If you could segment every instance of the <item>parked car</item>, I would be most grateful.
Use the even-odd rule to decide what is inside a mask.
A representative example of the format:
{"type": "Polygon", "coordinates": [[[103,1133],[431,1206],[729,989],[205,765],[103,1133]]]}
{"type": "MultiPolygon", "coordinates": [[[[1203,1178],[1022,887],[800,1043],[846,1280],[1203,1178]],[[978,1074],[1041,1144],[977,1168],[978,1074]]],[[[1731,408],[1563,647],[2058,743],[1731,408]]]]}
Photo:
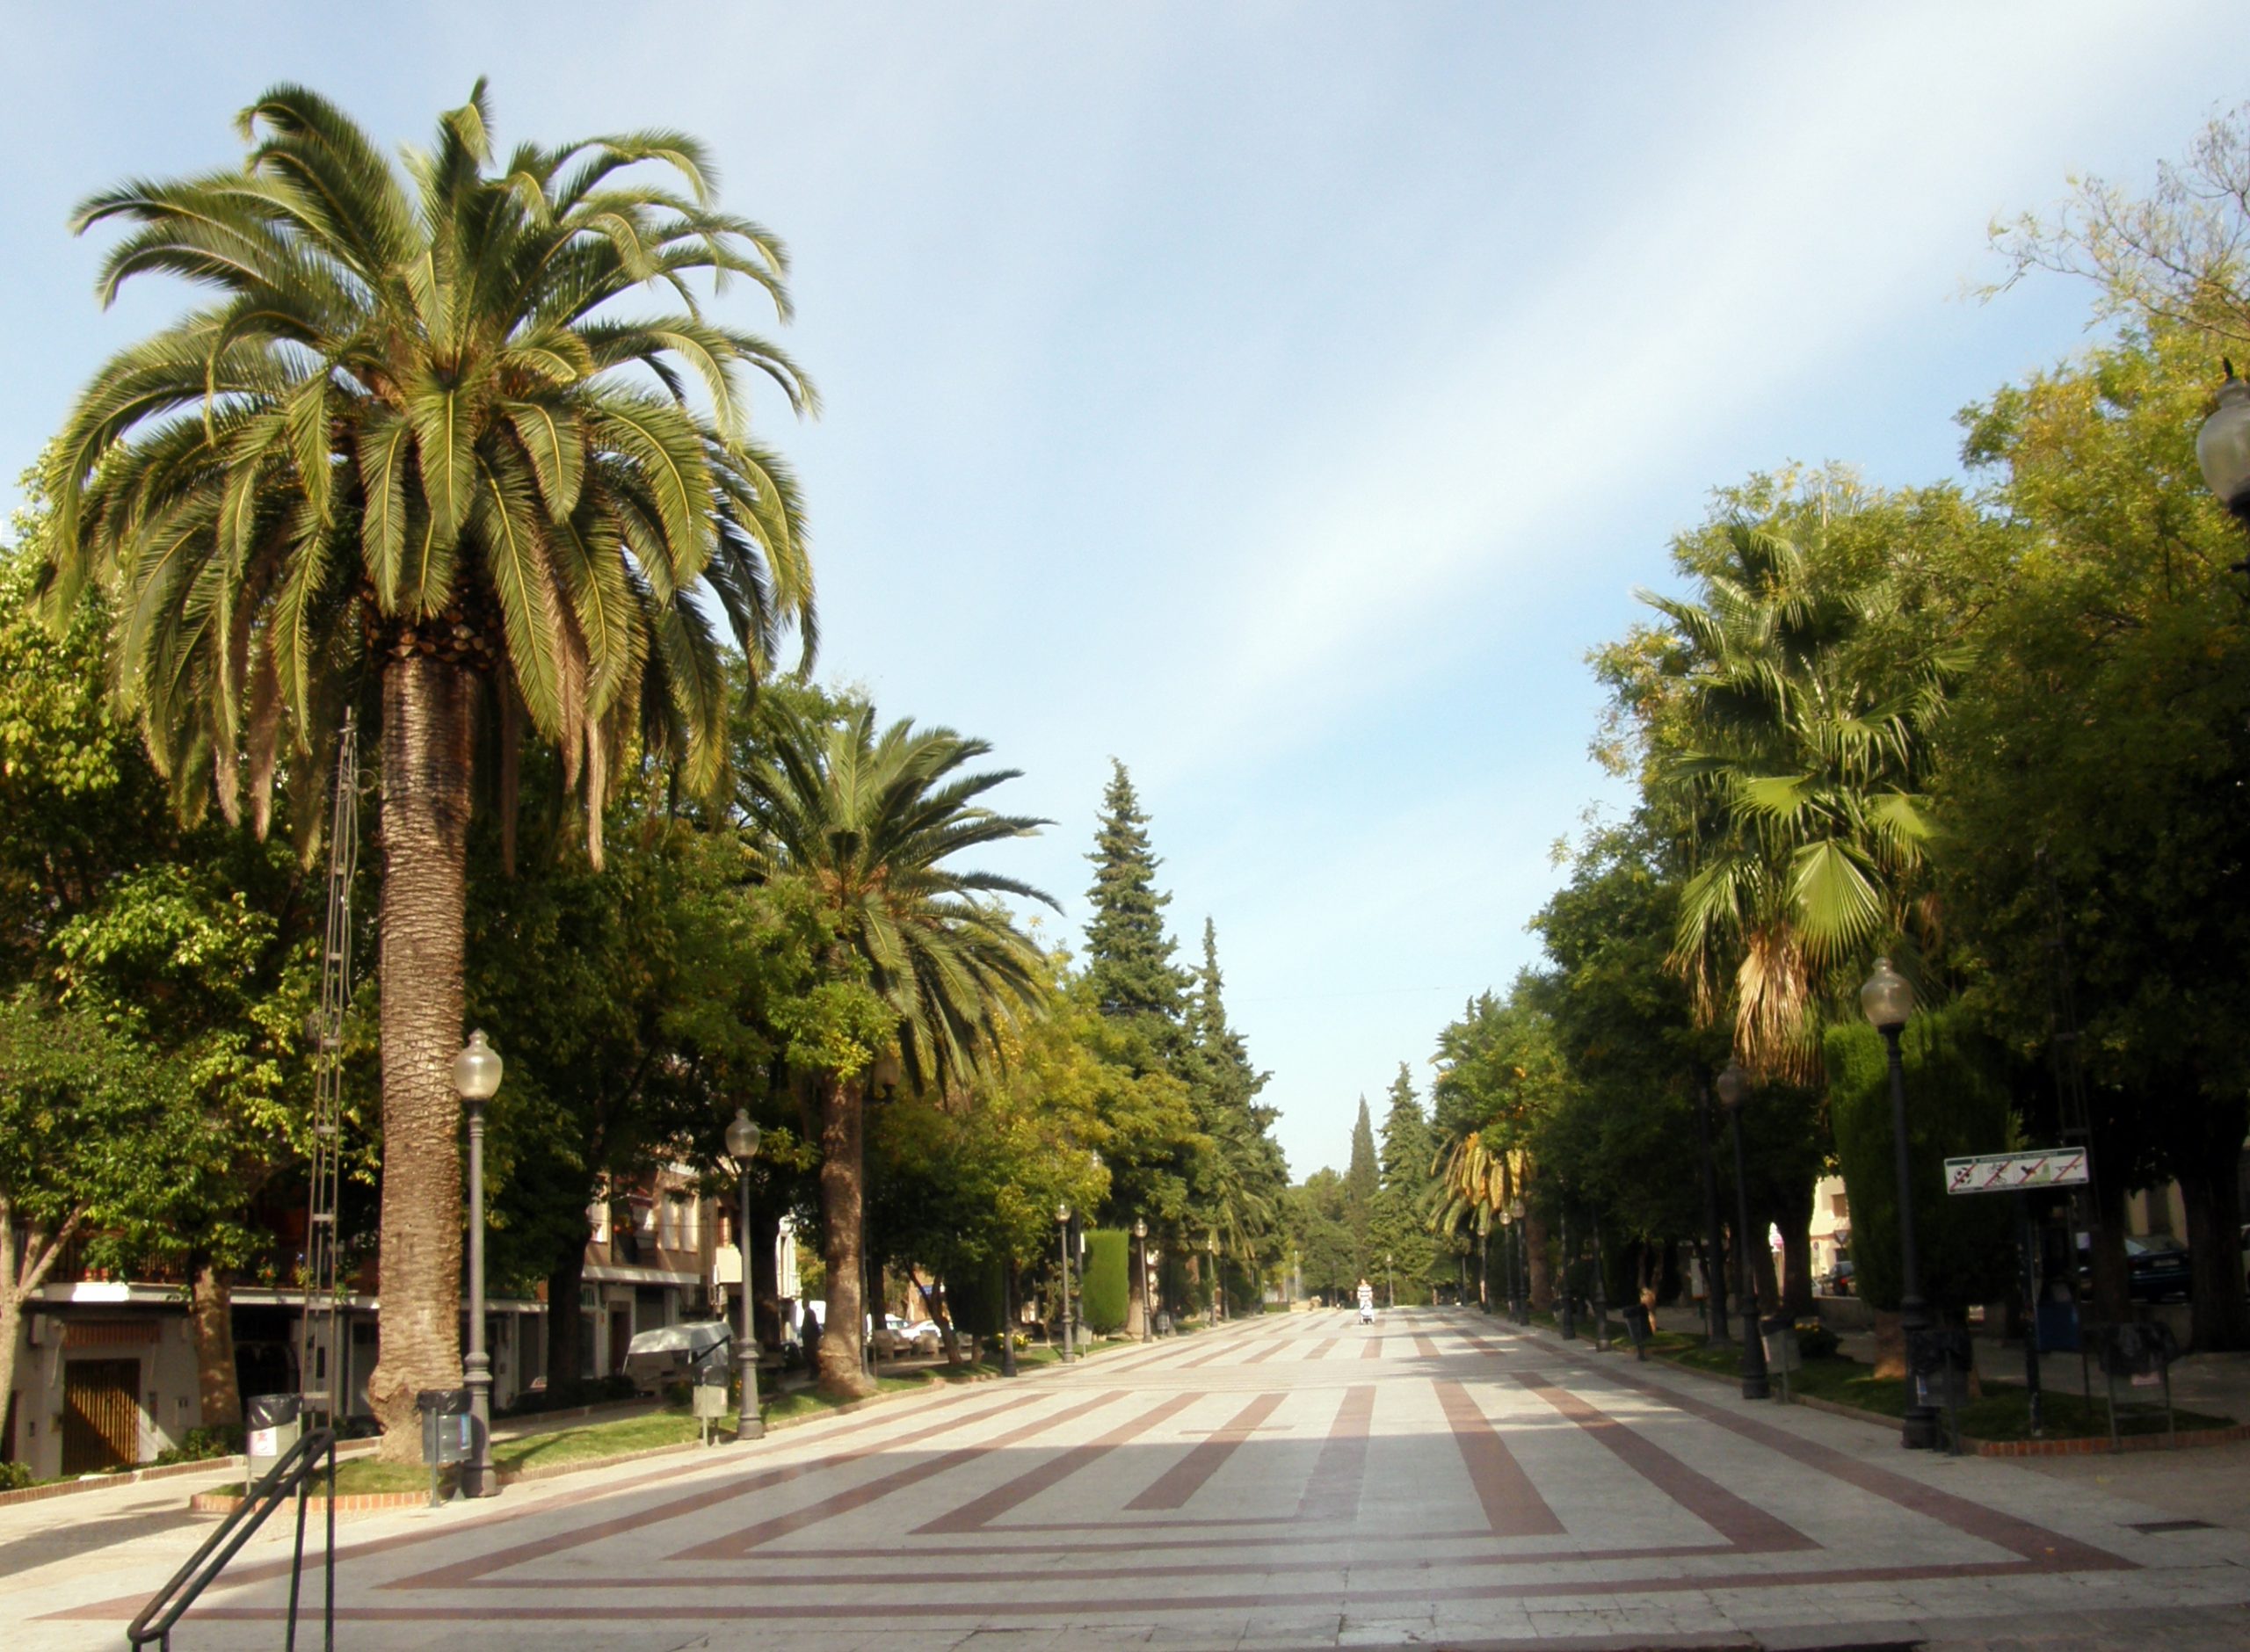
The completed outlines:
{"type": "Polygon", "coordinates": [[[934,1322],[926,1319],[911,1322],[905,1330],[917,1352],[932,1356],[939,1355],[945,1350],[944,1330],[934,1322]]]}
{"type": "Polygon", "coordinates": [[[1854,1294],[1854,1265],[1849,1259],[1840,1261],[1819,1282],[1820,1289],[1826,1294],[1836,1296],[1850,1296],[1854,1294]]]}
{"type": "Polygon", "coordinates": [[[925,1322],[920,1326],[911,1323],[899,1315],[886,1315],[881,1326],[871,1330],[870,1337],[874,1351],[880,1358],[897,1358],[918,1353],[935,1354],[941,1345],[935,1327],[925,1322]]]}
{"type": "Polygon", "coordinates": [[[622,1373],[641,1394],[657,1394],[669,1383],[694,1381],[699,1371],[717,1373],[723,1380],[732,1342],[731,1328],[723,1321],[707,1321],[654,1329],[636,1334],[628,1344],[622,1373]]]}
{"type": "MultiPolygon", "coordinates": [[[[2191,1256],[2187,1247],[2171,1235],[2129,1235],[2124,1239],[2130,1300],[2150,1302],[2187,1301],[2192,1293],[2191,1256]]],[[[2090,1288],[2090,1242],[2087,1235],[2080,1233],[2077,1239],[2081,1288],[2090,1288]]]]}

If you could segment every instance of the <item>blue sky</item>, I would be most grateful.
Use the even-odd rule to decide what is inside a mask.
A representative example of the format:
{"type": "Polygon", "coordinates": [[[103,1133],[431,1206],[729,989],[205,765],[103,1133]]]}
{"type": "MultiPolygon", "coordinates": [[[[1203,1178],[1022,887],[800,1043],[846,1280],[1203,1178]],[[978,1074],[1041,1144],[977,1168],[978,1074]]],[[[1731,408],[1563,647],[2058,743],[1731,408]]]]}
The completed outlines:
{"type": "Polygon", "coordinates": [[[1049,931],[1076,940],[1095,808],[1112,755],[1129,764],[1150,811],[1185,950],[1213,916],[1235,1015],[1267,1069],[1294,1170],[1341,1160],[1353,1106],[1408,1061],[1423,1082],[1435,1032],[1466,999],[1535,958],[1524,924],[1556,882],[1550,846],[1616,790],[1586,757],[1600,704],[1582,656],[1624,627],[1710,488],[1789,460],[1846,460],[1883,483],[1949,475],[1959,407],[2082,344],[2087,293],[2048,281],[1978,305],[1991,216],[2055,202],[2072,171],[2141,181],[2212,112],[2249,95],[2250,12],[2237,4],[1538,8],[1492,5],[623,6],[8,6],[11,81],[0,131],[18,162],[1,179],[0,472],[20,469],[98,361],[181,301],[153,284],[104,315],[89,296],[99,247],[65,235],[71,203],[120,178],[229,162],[232,114],[272,80],[300,79],[339,99],[385,140],[414,141],[487,74],[503,143],[661,123],[697,132],[722,160],[725,204],[773,226],[793,246],[800,317],[785,338],[827,396],[817,424],[766,429],[800,463],[812,511],[829,677],[865,685],[885,710],[983,734],[1025,775],[1011,801],[1057,824],[1001,863],[1063,898],[1049,931]]]}

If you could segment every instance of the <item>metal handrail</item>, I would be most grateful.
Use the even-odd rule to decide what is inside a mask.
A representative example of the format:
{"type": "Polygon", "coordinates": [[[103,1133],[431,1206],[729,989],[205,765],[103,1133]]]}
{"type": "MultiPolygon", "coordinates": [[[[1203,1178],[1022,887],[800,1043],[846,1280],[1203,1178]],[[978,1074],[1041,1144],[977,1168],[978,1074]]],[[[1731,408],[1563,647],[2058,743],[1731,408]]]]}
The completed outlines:
{"type": "Polygon", "coordinates": [[[152,1641],[170,1652],[170,1631],[292,1490],[297,1502],[295,1544],[292,1564],[286,1649],[294,1652],[304,1542],[308,1484],[324,1460],[328,1488],[324,1563],[323,1652],[333,1648],[334,1600],[336,1434],[329,1428],[307,1430],[173,1576],[143,1607],[126,1630],[129,1646],[138,1648],[152,1641]]]}

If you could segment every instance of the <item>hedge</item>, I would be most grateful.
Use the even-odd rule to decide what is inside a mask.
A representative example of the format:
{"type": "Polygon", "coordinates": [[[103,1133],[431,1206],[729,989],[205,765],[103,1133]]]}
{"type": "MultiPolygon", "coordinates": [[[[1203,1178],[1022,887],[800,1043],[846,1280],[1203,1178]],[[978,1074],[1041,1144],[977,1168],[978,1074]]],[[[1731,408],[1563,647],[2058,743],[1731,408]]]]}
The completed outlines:
{"type": "Polygon", "coordinates": [[[1114,1334],[1125,1327],[1128,1311],[1129,1236],[1123,1229],[1099,1229],[1087,1232],[1081,1304],[1085,1326],[1096,1334],[1114,1334]]]}

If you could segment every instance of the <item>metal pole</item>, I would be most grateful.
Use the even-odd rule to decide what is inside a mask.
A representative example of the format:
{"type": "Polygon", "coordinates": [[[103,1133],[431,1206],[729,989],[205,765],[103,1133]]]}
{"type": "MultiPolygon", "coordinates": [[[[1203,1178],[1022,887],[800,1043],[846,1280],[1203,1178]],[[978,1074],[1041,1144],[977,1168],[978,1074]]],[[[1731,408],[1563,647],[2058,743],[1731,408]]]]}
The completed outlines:
{"type": "Polygon", "coordinates": [[[1610,1342],[1607,1316],[1608,1308],[1606,1294],[1605,1264],[1601,1243],[1601,1232],[1597,1214],[1593,1222],[1593,1261],[1594,1264],[1593,1304],[1596,1319],[1595,1349],[1599,1351],[1607,1350],[1610,1342]]]}
{"type": "Polygon", "coordinates": [[[1568,1215],[1568,1201],[1566,1196],[1560,1204],[1559,1233],[1560,1290],[1558,1309],[1558,1327],[1562,1337],[1567,1340],[1575,1339],[1577,1333],[1575,1309],[1571,1286],[1572,1257],[1568,1215]]]}
{"type": "Polygon", "coordinates": [[[1695,1105],[1702,1150],[1701,1159],[1706,1214],[1706,1246],[1704,1260],[1705,1315],[1709,1341],[1723,1344],[1729,1337],[1725,1296],[1724,1251],[1716,1179],[1715,1153],[1710,1127],[1710,1097],[1708,1086],[1698,1083],[1695,1105]]]}
{"type": "Polygon", "coordinates": [[[1061,1265],[1061,1297],[1059,1318],[1063,1333],[1063,1363],[1070,1363],[1073,1344],[1069,1247],[1069,1221],[1066,1218],[1058,1221],[1059,1248],[1061,1265]]]}
{"type": "Polygon", "coordinates": [[[1738,1198],[1737,1252],[1738,1292],[1743,1313],[1743,1346],[1740,1368],[1742,1396],[1747,1399],[1767,1399],[1770,1391],[1761,1331],[1758,1321],[1758,1305],[1750,1262],[1750,1225],[1740,1105],[1728,1108],[1736,1170],[1738,1198]]]}
{"type": "Polygon", "coordinates": [[[468,1390],[474,1438],[469,1460],[464,1465],[463,1489],[466,1496],[477,1498],[497,1493],[490,1448],[490,1359],[484,1344],[485,1293],[483,1182],[483,1101],[464,1098],[468,1116],[470,1196],[471,1205],[468,1228],[470,1298],[468,1351],[465,1361],[465,1386],[468,1390]]]}
{"type": "Polygon", "coordinates": [[[2029,1192],[2019,1192],[2017,1199],[2020,1215],[2025,1299],[2025,1364],[2029,1429],[2034,1438],[2043,1436],[2043,1410],[2039,1353],[2038,1299],[2039,1295],[2039,1264],[2038,1234],[2029,1192]]]}
{"type": "Polygon", "coordinates": [[[1012,1378],[1018,1374],[1014,1341],[1017,1324],[1015,1293],[1015,1265],[1012,1256],[1003,1259],[1003,1289],[1004,1308],[999,1363],[1002,1376],[1012,1378]]]}
{"type": "Polygon", "coordinates": [[[1911,1169],[1900,1038],[1903,1026],[1891,1025],[1879,1028],[1886,1042],[1892,1103],[1896,1174],[1902,1267],[1901,1327],[1909,1361],[1908,1402],[1902,1424],[1901,1444],[1911,1449],[1934,1449],[1938,1443],[1938,1418],[1934,1409],[1921,1401],[1919,1383],[1911,1365],[1919,1342],[1929,1329],[1929,1315],[1921,1292],[1915,1240],[1911,1180],[1911,1169]]]}
{"type": "Polygon", "coordinates": [[[737,1443],[761,1438],[764,1431],[757,1387],[757,1346],[754,1314],[754,1272],[751,1257],[751,1207],[748,1162],[738,1161],[739,1213],[737,1246],[742,1278],[740,1330],[737,1340],[736,1360],[739,1383],[737,1443]]]}

